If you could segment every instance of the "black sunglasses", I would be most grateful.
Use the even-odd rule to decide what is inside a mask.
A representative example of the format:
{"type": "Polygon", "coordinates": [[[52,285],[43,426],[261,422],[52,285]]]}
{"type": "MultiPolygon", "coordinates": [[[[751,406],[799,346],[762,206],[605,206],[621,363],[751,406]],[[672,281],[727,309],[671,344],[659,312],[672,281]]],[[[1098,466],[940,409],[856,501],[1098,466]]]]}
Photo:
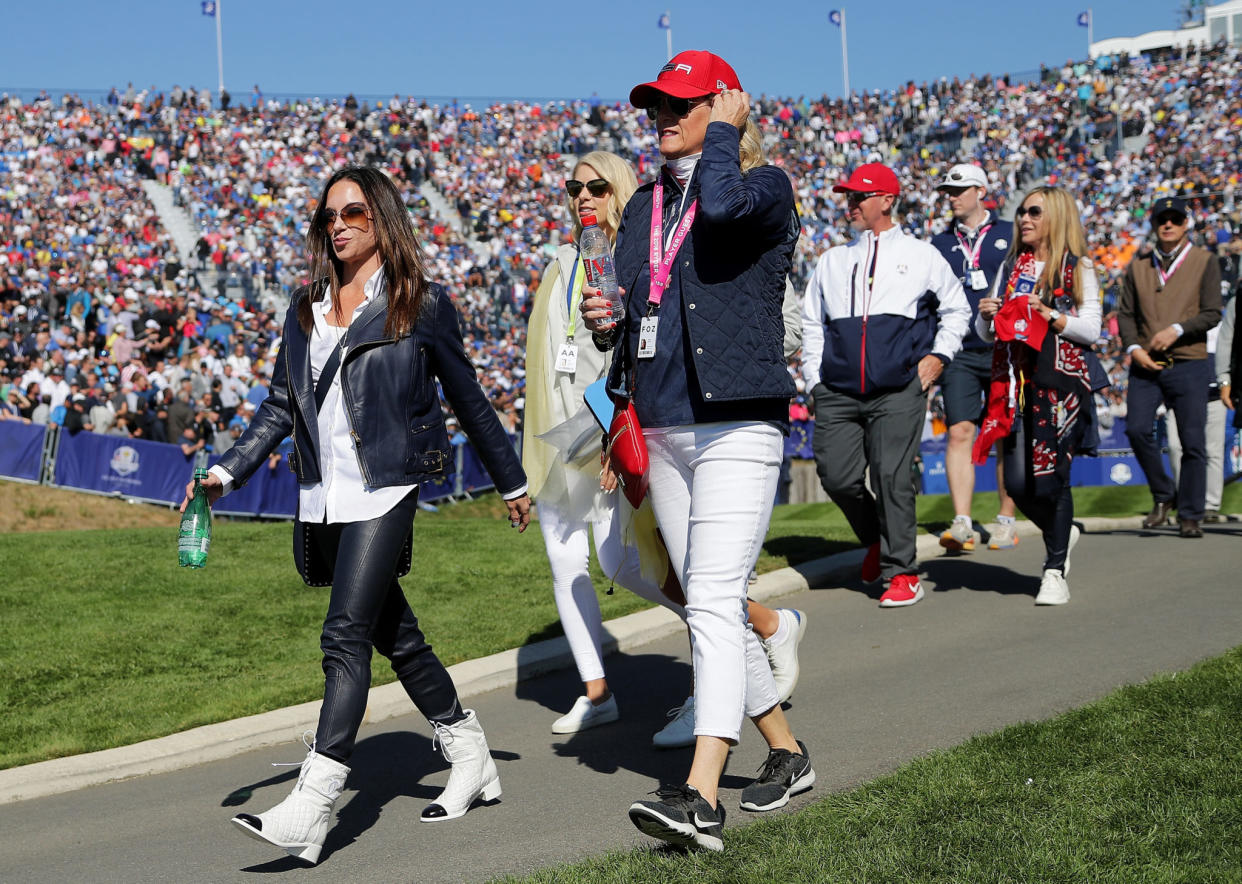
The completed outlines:
{"type": "Polygon", "coordinates": [[[1039,219],[1043,213],[1042,207],[1036,205],[1028,207],[1021,207],[1016,210],[1015,217],[1019,219],[1027,215],[1032,219],[1039,219]]]}
{"type": "MultiPolygon", "coordinates": [[[[351,203],[340,209],[339,216],[346,226],[363,230],[368,230],[371,216],[364,203],[351,203]]],[[[338,216],[338,211],[331,209],[325,209],[322,216],[321,222],[324,229],[330,231],[333,227],[338,216]]]]}
{"type": "Polygon", "coordinates": [[[680,118],[686,116],[692,108],[705,100],[710,99],[710,94],[691,99],[666,95],[662,95],[657,102],[644,109],[650,121],[655,121],[661,109],[666,108],[675,116],[680,118]]]}
{"type": "Polygon", "coordinates": [[[604,179],[598,178],[585,182],[575,179],[567,179],[564,183],[564,187],[570,198],[577,198],[585,187],[592,197],[602,197],[610,190],[610,184],[604,179]]]}
{"type": "Polygon", "coordinates": [[[1155,219],[1155,226],[1158,227],[1168,224],[1175,226],[1184,226],[1187,222],[1187,216],[1180,215],[1172,213],[1166,213],[1159,216],[1155,219]]]}
{"type": "Polygon", "coordinates": [[[872,197],[886,195],[881,192],[848,192],[846,196],[847,203],[858,204],[872,197]]]}

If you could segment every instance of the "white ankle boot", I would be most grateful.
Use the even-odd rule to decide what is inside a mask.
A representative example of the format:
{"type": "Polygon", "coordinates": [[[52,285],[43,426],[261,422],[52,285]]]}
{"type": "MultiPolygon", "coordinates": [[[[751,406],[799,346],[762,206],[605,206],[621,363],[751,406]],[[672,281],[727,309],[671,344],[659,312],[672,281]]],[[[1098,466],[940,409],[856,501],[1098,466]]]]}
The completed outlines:
{"type": "Polygon", "coordinates": [[[500,798],[501,788],[497,769],[491,755],[485,736],[474,710],[465,710],[467,718],[450,725],[434,724],[433,747],[438,744],[446,759],[453,765],[446,788],[437,799],[423,810],[420,818],[424,822],[436,822],[454,819],[464,815],[475,800],[480,797],[488,801],[500,798]]]}
{"type": "Polygon", "coordinates": [[[266,812],[258,815],[239,814],[231,820],[243,832],[253,838],[282,848],[291,855],[312,864],[317,863],[328,830],[334,805],[343,790],[350,768],[311,749],[302,765],[297,785],[286,799],[266,812]]]}

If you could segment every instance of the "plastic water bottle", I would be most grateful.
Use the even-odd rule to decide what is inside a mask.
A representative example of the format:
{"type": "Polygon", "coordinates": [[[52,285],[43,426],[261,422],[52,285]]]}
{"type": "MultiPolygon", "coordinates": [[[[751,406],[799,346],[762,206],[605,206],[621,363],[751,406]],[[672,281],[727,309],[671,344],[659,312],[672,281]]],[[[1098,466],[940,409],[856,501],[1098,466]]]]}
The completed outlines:
{"type": "Polygon", "coordinates": [[[589,285],[600,290],[601,296],[611,302],[615,321],[620,316],[621,304],[615,270],[613,263],[610,243],[607,234],[597,226],[597,218],[593,215],[582,216],[583,229],[579,242],[581,256],[584,264],[586,281],[589,285]]]}
{"type": "Polygon", "coordinates": [[[211,515],[206,492],[202,487],[201,481],[208,477],[207,469],[198,468],[194,470],[194,495],[187,505],[181,519],[178,543],[179,566],[198,569],[205,567],[211,540],[211,515]]]}

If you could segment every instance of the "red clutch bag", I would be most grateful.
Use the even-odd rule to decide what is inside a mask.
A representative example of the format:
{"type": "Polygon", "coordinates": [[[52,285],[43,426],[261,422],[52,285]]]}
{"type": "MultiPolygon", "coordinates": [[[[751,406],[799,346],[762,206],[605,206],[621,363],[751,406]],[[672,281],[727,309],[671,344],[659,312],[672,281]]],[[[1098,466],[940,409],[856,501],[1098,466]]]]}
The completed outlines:
{"type": "Polygon", "coordinates": [[[612,469],[618,474],[625,497],[636,510],[646,495],[648,488],[649,457],[642,430],[632,402],[627,402],[625,409],[616,410],[609,431],[609,451],[612,469]]]}

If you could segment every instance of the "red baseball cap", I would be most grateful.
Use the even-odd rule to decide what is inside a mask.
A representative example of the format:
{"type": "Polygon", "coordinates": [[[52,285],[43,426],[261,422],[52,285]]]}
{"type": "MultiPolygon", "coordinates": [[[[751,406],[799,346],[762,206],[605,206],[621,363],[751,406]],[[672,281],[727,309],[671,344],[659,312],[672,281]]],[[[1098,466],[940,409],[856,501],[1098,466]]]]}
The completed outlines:
{"type": "Polygon", "coordinates": [[[654,104],[660,94],[683,98],[695,98],[710,94],[716,94],[726,89],[741,89],[740,81],[732,67],[720,57],[710,52],[701,50],[687,50],[678,54],[662,67],[656,79],[633,88],[630,94],[630,103],[637,108],[645,108],[654,104]]]}
{"type": "Polygon", "coordinates": [[[1049,323],[1038,311],[1032,310],[1026,297],[1017,297],[1008,299],[993,319],[995,336],[1000,340],[1021,342],[1035,350],[1039,351],[1049,330],[1049,323]]]}
{"type": "Polygon", "coordinates": [[[835,193],[852,192],[874,192],[898,196],[900,192],[900,185],[896,174],[888,167],[879,163],[868,163],[858,166],[846,181],[837,183],[832,189],[835,193]]]}

